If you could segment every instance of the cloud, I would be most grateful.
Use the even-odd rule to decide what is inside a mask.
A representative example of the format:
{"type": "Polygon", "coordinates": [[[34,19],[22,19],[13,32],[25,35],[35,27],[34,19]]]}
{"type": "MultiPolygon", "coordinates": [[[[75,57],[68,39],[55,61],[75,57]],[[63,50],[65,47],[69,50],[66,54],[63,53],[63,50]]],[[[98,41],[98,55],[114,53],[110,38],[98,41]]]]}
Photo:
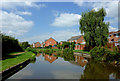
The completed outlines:
{"type": "Polygon", "coordinates": [[[111,26],[110,26],[109,27],[109,32],[119,31],[117,30],[119,29],[111,26]]]}
{"type": "Polygon", "coordinates": [[[40,42],[44,42],[44,40],[49,39],[51,37],[52,37],[57,41],[62,41],[60,40],[64,41],[68,39],[72,36],[80,35],[79,31],[72,29],[74,30],[67,29],[69,30],[63,30],[59,31],[61,30],[50,32],[52,33],[46,33],[36,36],[35,36],[28,38],[23,38],[19,40],[22,41],[29,41],[31,43],[39,41],[40,42]]]}
{"type": "Polygon", "coordinates": [[[81,17],[81,15],[77,14],[70,13],[72,14],[67,13],[63,13],[61,14],[57,17],[56,17],[54,21],[51,25],[53,26],[60,27],[70,27],[74,26],[78,24],[79,20],[81,17]]]}
{"type": "MultiPolygon", "coordinates": [[[[80,77],[82,73],[81,71],[77,72],[72,69],[66,68],[68,69],[62,70],[57,70],[51,71],[51,72],[54,77],[52,78],[57,79],[80,79],[80,77]]],[[[83,70],[83,69],[82,68],[82,70],[83,70]]]]}
{"type": "Polygon", "coordinates": [[[22,12],[18,11],[17,14],[22,15],[32,15],[32,13],[30,12],[26,12],[28,11],[22,12]]]}
{"type": "Polygon", "coordinates": [[[105,1],[101,0],[103,1],[100,1],[96,0],[98,1],[92,0],[90,0],[89,3],[84,2],[86,1],[81,1],[75,0],[74,3],[81,7],[82,6],[86,6],[86,5],[90,6],[97,11],[99,10],[97,9],[104,8],[105,8],[107,14],[106,17],[112,18],[108,21],[112,24],[117,24],[118,22],[118,0],[113,0],[115,1],[112,0],[108,1],[110,0],[105,1]]]}
{"type": "Polygon", "coordinates": [[[17,10],[18,7],[23,8],[30,7],[37,8],[46,7],[46,5],[44,4],[37,4],[34,2],[26,1],[24,2],[2,2],[0,6],[0,9],[11,10],[17,10]]]}
{"type": "Polygon", "coordinates": [[[33,21],[28,21],[26,20],[22,17],[13,13],[9,13],[5,11],[2,11],[1,9],[0,13],[2,14],[2,19],[0,16],[0,23],[2,26],[0,28],[2,28],[2,32],[8,34],[6,35],[19,36],[24,34],[24,33],[29,31],[29,30],[33,25],[34,24],[33,21]]]}
{"type": "Polygon", "coordinates": [[[118,17],[118,2],[117,1],[115,2],[97,2],[93,3],[92,7],[94,8],[98,8],[98,9],[103,7],[104,8],[105,8],[107,15],[107,17],[118,17]]]}

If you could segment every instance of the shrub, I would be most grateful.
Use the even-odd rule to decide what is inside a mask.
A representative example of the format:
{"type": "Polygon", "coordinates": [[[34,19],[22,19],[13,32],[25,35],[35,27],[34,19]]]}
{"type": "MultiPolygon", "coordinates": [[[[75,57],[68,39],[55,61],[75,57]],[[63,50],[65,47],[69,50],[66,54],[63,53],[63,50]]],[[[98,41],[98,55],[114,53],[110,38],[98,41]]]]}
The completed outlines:
{"type": "Polygon", "coordinates": [[[35,48],[27,48],[26,51],[35,53],[36,55],[38,52],[36,48],[35,48]]]}
{"type": "Polygon", "coordinates": [[[111,52],[106,49],[107,48],[101,47],[96,47],[98,46],[94,47],[91,51],[90,49],[90,54],[92,58],[98,61],[105,61],[106,59],[106,55],[111,52]]]}
{"type": "Polygon", "coordinates": [[[94,47],[90,52],[91,57],[94,59],[98,61],[104,61],[108,62],[113,61],[120,61],[120,53],[118,52],[118,48],[116,47],[113,48],[113,51],[108,50],[108,48],[102,47],[94,47]]]}
{"type": "Polygon", "coordinates": [[[1,38],[2,37],[2,41],[0,41],[0,44],[2,44],[2,54],[3,54],[3,56],[5,56],[8,55],[9,53],[11,53],[11,52],[20,52],[24,50],[20,46],[18,40],[14,38],[15,37],[8,36],[1,33],[0,33],[1,38]],[[2,43],[1,43],[2,42],[2,43]]]}

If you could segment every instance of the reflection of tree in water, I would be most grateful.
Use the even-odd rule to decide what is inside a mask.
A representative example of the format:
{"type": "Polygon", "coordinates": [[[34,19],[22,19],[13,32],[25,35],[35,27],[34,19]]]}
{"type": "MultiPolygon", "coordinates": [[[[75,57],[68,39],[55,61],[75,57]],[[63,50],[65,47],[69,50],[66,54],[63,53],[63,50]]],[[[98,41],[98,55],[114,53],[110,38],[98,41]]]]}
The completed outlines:
{"type": "Polygon", "coordinates": [[[36,62],[36,58],[32,59],[30,63],[35,63],[36,62]]]}
{"type": "Polygon", "coordinates": [[[63,57],[65,61],[72,61],[70,60],[75,61],[75,58],[73,53],[65,53],[61,56],[63,57]]]}
{"type": "Polygon", "coordinates": [[[117,67],[110,65],[102,63],[96,63],[92,61],[90,61],[86,66],[85,71],[84,69],[84,73],[85,74],[81,75],[81,77],[80,81],[84,80],[83,81],[85,80],[83,79],[109,79],[110,78],[109,75],[113,74],[112,78],[113,77],[117,78],[115,79],[120,79],[120,67],[117,67]]]}

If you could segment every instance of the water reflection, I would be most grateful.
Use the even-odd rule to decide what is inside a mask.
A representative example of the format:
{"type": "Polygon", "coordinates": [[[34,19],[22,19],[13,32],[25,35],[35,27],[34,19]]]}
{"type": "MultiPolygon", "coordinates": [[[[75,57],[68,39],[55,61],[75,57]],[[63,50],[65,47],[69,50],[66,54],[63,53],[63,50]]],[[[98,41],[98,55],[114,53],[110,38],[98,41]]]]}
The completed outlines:
{"type": "Polygon", "coordinates": [[[80,79],[80,81],[84,80],[85,81],[84,79],[120,79],[120,67],[116,67],[108,64],[102,63],[95,63],[95,62],[91,60],[89,61],[85,58],[84,57],[72,54],[61,54],[57,55],[56,53],[49,54],[41,53],[36,55],[36,59],[33,60],[32,63],[31,63],[26,67],[12,76],[11,79],[19,78],[18,77],[18,76],[23,79],[80,79]],[[31,74],[24,73],[26,72],[30,73],[31,71],[31,74]],[[23,77],[22,74],[25,74],[23,77]]]}
{"type": "Polygon", "coordinates": [[[52,55],[44,54],[44,56],[45,60],[50,62],[51,63],[55,61],[58,57],[54,57],[56,56],[53,54],[52,55]]]}
{"type": "Polygon", "coordinates": [[[82,75],[81,76],[81,80],[79,81],[82,81],[84,79],[120,79],[120,67],[116,67],[112,65],[103,63],[97,63],[93,61],[90,61],[86,66],[82,75]]]}
{"type": "Polygon", "coordinates": [[[82,67],[84,67],[88,62],[84,57],[80,56],[75,56],[75,61],[71,61],[69,62],[73,64],[80,65],[82,67]]]}

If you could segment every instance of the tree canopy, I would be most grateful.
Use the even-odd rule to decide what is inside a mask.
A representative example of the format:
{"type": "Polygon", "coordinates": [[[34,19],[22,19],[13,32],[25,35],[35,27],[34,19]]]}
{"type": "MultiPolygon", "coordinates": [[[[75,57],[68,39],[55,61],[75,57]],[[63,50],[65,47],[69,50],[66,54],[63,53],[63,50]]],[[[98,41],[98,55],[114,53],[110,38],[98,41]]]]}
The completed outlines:
{"type": "Polygon", "coordinates": [[[106,15],[106,11],[102,8],[97,11],[93,10],[92,10],[89,12],[82,13],[82,16],[79,23],[80,25],[79,29],[80,29],[82,34],[84,34],[84,38],[86,42],[86,45],[94,47],[97,46],[104,46],[108,41],[109,29],[108,31],[109,26],[109,22],[106,23],[104,20],[104,18],[106,15]]]}

